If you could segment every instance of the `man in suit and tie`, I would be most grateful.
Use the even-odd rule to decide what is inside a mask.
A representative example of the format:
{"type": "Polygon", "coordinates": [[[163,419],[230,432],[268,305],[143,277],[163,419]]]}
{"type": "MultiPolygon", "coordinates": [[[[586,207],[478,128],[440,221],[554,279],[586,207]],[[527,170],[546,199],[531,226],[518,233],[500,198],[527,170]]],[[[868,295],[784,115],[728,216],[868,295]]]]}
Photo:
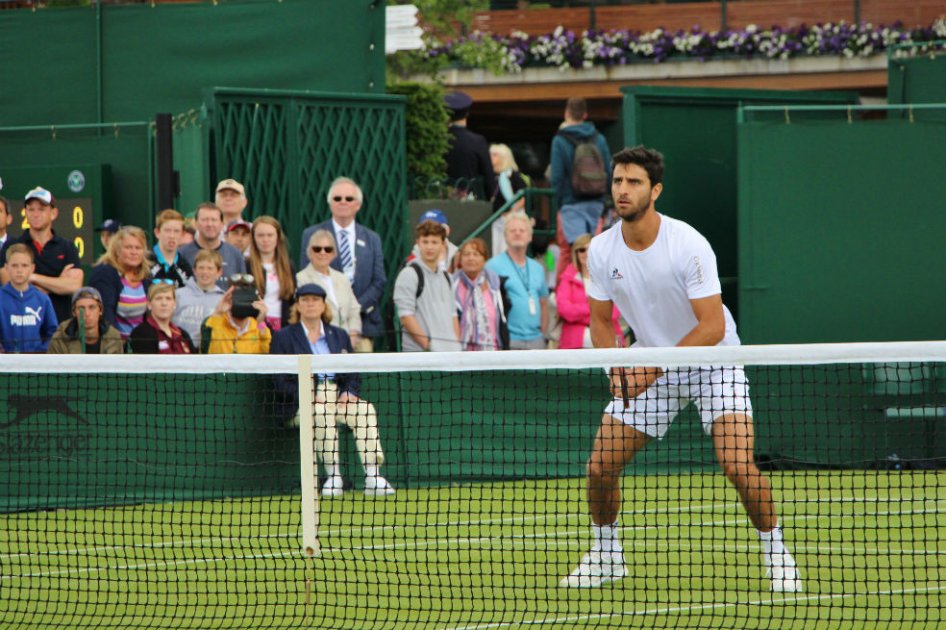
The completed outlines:
{"type": "Polygon", "coordinates": [[[349,177],[339,177],[333,181],[329,188],[327,199],[332,216],[328,221],[306,228],[302,236],[299,265],[300,270],[309,264],[306,251],[311,236],[316,230],[324,229],[332,232],[338,247],[338,254],[330,266],[346,274],[361,308],[362,334],[355,348],[355,352],[372,352],[373,338],[382,335],[383,329],[379,304],[385,288],[386,279],[381,241],[377,233],[355,222],[355,217],[362,205],[363,193],[360,187],[349,177]]]}

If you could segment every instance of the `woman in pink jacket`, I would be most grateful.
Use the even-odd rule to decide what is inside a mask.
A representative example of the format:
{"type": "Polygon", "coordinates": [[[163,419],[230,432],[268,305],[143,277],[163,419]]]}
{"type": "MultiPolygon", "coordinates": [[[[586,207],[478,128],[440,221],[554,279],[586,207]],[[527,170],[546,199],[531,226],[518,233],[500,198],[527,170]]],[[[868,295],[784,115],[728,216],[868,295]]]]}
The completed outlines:
{"type": "MultiPolygon", "coordinates": [[[[589,325],[590,319],[590,306],[585,290],[585,285],[590,279],[587,263],[588,247],[592,238],[589,234],[583,234],[574,241],[571,252],[572,261],[563,272],[556,288],[556,303],[559,316],[562,321],[562,329],[559,348],[568,349],[589,348],[593,347],[591,340],[589,325]]],[[[616,306],[613,311],[612,320],[616,337],[620,339],[623,347],[623,334],[619,321],[619,314],[616,306]]]]}

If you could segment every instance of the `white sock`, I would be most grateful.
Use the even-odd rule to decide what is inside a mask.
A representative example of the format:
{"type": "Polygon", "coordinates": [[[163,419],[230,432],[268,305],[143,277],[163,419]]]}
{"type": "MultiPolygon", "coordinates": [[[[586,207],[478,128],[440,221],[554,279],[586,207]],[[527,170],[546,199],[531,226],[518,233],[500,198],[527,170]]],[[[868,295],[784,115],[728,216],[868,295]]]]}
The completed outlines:
{"type": "Polygon", "coordinates": [[[769,555],[773,553],[784,553],[786,549],[783,542],[782,528],[777,526],[769,532],[758,531],[759,538],[762,544],[762,550],[764,555],[769,555]]]}
{"type": "Polygon", "coordinates": [[[365,474],[366,478],[377,478],[379,475],[378,466],[374,465],[364,465],[365,474]]]}
{"type": "Polygon", "coordinates": [[[329,478],[341,476],[340,475],[339,465],[335,464],[333,465],[325,465],[326,470],[326,474],[327,474],[329,478]]]}
{"type": "Polygon", "coordinates": [[[617,520],[609,525],[597,525],[593,524],[592,529],[593,529],[594,541],[592,551],[609,552],[621,552],[623,551],[619,537],[619,526],[617,520]]]}

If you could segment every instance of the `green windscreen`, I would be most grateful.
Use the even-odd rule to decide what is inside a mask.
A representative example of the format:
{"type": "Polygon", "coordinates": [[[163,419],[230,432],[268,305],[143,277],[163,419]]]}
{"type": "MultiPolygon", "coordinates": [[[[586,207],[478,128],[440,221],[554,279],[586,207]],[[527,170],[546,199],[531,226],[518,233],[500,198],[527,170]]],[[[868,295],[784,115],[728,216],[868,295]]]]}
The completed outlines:
{"type": "Polygon", "coordinates": [[[946,307],[946,291],[942,290],[943,271],[946,267],[946,215],[943,211],[946,187],[942,164],[946,163],[946,127],[934,121],[860,118],[862,112],[828,111],[833,120],[803,121],[782,112],[748,113],[746,122],[739,126],[739,208],[740,332],[744,343],[786,343],[942,339],[946,307]]]}

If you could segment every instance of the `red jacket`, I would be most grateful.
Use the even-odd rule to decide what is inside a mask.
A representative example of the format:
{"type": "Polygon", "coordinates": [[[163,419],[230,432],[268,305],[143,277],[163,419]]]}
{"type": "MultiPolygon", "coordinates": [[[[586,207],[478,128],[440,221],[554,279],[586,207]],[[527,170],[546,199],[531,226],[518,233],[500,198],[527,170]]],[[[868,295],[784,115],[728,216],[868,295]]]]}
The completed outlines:
{"type": "MultiPolygon", "coordinates": [[[[574,265],[569,264],[563,272],[556,288],[556,305],[562,324],[562,331],[559,345],[560,349],[577,349],[582,347],[584,331],[590,324],[590,305],[584,289],[584,285],[574,265]]],[[[620,314],[615,306],[612,315],[612,319],[615,335],[619,337],[624,337],[618,321],[620,314]]]]}

